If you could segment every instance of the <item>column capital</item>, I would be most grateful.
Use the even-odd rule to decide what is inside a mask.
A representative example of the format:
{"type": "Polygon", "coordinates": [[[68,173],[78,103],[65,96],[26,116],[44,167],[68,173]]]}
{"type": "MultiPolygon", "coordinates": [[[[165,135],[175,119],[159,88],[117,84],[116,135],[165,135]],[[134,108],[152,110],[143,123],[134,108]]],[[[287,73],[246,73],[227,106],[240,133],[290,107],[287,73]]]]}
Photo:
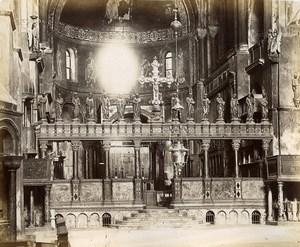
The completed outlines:
{"type": "Polygon", "coordinates": [[[232,142],[232,149],[233,147],[234,151],[238,151],[240,147],[240,144],[241,140],[239,139],[233,139],[232,142]]]}
{"type": "Polygon", "coordinates": [[[271,140],[267,139],[263,139],[262,142],[262,147],[265,152],[267,152],[269,148],[269,145],[271,140]]]}
{"type": "Polygon", "coordinates": [[[21,163],[24,158],[23,156],[5,156],[7,157],[2,157],[0,158],[4,160],[4,166],[9,170],[16,170],[20,168],[21,164],[21,163]]]}
{"type": "Polygon", "coordinates": [[[140,149],[141,146],[141,142],[143,141],[139,140],[133,140],[135,150],[136,149],[140,149]]]}
{"type": "Polygon", "coordinates": [[[279,180],[278,185],[279,187],[283,187],[283,185],[284,183],[280,181],[279,180]]]}
{"type": "Polygon", "coordinates": [[[202,148],[205,150],[203,151],[207,151],[209,149],[210,145],[210,140],[209,139],[206,139],[202,140],[202,148]]]}
{"type": "Polygon", "coordinates": [[[44,188],[45,188],[45,191],[49,192],[51,190],[52,184],[46,184],[44,188]]]}
{"type": "Polygon", "coordinates": [[[78,140],[73,140],[75,141],[71,141],[72,150],[74,151],[78,151],[80,145],[80,141],[78,140]]]}
{"type": "Polygon", "coordinates": [[[111,142],[109,141],[103,141],[103,147],[105,151],[109,151],[111,146],[111,142]]]}

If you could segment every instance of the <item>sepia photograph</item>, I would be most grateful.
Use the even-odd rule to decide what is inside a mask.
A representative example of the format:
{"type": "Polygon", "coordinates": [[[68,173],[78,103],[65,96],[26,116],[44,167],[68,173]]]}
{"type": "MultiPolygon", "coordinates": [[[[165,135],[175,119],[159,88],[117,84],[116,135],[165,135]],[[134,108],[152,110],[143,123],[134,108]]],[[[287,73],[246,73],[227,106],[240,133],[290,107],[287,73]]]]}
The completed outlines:
{"type": "Polygon", "coordinates": [[[300,247],[300,0],[0,0],[0,247],[254,247],[300,247]]]}

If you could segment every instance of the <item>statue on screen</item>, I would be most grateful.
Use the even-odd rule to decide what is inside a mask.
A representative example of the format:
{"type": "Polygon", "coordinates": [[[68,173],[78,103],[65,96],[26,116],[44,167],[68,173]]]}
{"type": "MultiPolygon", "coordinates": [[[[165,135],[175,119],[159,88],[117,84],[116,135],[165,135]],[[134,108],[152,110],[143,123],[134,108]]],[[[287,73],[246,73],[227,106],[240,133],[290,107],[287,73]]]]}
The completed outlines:
{"type": "Polygon", "coordinates": [[[56,118],[57,120],[61,120],[62,118],[62,109],[64,100],[63,99],[61,96],[61,92],[60,94],[59,92],[58,97],[55,101],[56,118]]]}
{"type": "Polygon", "coordinates": [[[217,104],[218,118],[218,120],[223,120],[224,118],[224,114],[225,102],[222,98],[220,93],[218,93],[216,100],[217,104]]]}
{"type": "Polygon", "coordinates": [[[247,122],[253,122],[254,108],[254,98],[252,94],[248,94],[247,99],[246,97],[247,113],[247,122]]]}
{"type": "Polygon", "coordinates": [[[194,118],[194,108],[195,102],[192,96],[192,92],[191,91],[186,99],[187,105],[187,119],[189,120],[193,120],[194,118]]]}
{"type": "Polygon", "coordinates": [[[102,106],[103,119],[107,120],[108,118],[109,120],[109,112],[110,104],[110,100],[106,94],[105,92],[103,95],[102,102],[101,108],[102,106]]]}
{"type": "Polygon", "coordinates": [[[90,93],[86,100],[87,114],[88,119],[92,120],[93,119],[95,118],[95,103],[93,98],[93,94],[91,93],[90,93]]]}
{"type": "Polygon", "coordinates": [[[120,120],[124,120],[124,116],[126,104],[126,100],[120,95],[117,100],[117,111],[119,119],[120,120]]]}
{"type": "Polygon", "coordinates": [[[207,120],[208,118],[209,111],[210,105],[210,100],[208,98],[206,93],[204,93],[204,96],[202,102],[203,118],[203,120],[207,120]]]}
{"type": "Polygon", "coordinates": [[[141,107],[140,102],[141,104],[141,98],[140,98],[138,93],[136,93],[133,99],[133,119],[136,121],[140,121],[141,107]]]}
{"type": "Polygon", "coordinates": [[[73,109],[73,117],[74,119],[78,119],[79,117],[80,111],[80,107],[81,105],[80,100],[77,93],[74,93],[74,95],[72,100],[73,106],[74,104],[73,109]]]}
{"type": "Polygon", "coordinates": [[[46,110],[47,98],[45,93],[44,92],[40,98],[39,97],[38,105],[39,115],[42,120],[45,120],[46,118],[46,110]]]}
{"type": "Polygon", "coordinates": [[[268,102],[266,93],[263,93],[262,96],[262,100],[261,98],[260,104],[262,112],[262,118],[263,120],[267,120],[268,118],[268,102]]]}
{"type": "Polygon", "coordinates": [[[230,105],[231,107],[231,120],[238,120],[238,103],[239,105],[238,101],[237,94],[234,94],[232,98],[231,99],[230,105]]]}

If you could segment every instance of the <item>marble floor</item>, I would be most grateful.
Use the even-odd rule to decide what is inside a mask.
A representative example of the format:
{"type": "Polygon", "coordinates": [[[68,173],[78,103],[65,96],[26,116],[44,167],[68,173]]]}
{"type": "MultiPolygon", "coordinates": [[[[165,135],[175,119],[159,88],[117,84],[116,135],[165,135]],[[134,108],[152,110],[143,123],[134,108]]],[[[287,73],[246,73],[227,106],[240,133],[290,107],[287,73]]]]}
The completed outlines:
{"type": "MultiPolygon", "coordinates": [[[[231,246],[235,247],[240,246],[266,246],[289,247],[300,246],[300,223],[293,226],[277,226],[261,225],[239,226],[207,226],[200,229],[167,229],[145,230],[128,230],[110,229],[102,228],[98,230],[75,230],[69,231],[69,240],[72,247],[97,247],[101,246],[106,247],[168,247],[214,246],[227,247],[231,246]]],[[[37,241],[46,241],[45,236],[37,234],[37,241]]]]}

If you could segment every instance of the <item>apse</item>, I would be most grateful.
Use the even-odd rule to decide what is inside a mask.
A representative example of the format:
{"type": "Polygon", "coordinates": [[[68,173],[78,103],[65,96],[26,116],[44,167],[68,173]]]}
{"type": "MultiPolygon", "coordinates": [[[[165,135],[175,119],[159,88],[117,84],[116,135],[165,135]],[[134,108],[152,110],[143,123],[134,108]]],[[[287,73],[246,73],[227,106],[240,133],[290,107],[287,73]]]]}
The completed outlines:
{"type": "Polygon", "coordinates": [[[138,77],[138,70],[139,66],[138,62],[137,55],[133,49],[127,45],[123,44],[113,43],[115,44],[108,44],[100,48],[96,60],[96,68],[99,84],[100,82],[100,87],[104,89],[106,93],[115,94],[125,94],[129,93],[136,82],[138,77]]]}

